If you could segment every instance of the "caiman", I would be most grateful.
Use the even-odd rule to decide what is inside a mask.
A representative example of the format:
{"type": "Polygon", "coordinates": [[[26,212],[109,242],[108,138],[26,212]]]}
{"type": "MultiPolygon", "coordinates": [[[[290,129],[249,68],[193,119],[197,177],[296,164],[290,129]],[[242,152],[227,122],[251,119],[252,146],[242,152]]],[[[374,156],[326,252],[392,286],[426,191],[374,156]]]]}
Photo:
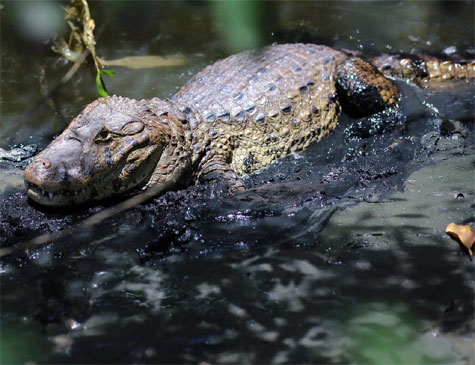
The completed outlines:
{"type": "Polygon", "coordinates": [[[37,203],[50,206],[61,206],[83,204],[119,195],[128,195],[152,188],[157,195],[169,190],[182,188],[203,180],[222,177],[233,192],[245,190],[242,176],[267,166],[277,159],[304,149],[327,135],[336,127],[342,107],[361,117],[399,107],[402,94],[393,79],[400,77],[411,80],[419,86],[433,85],[450,80],[473,80],[475,76],[475,61],[440,60],[431,56],[419,55],[383,55],[375,57],[365,57],[358,53],[337,50],[324,46],[308,44],[283,44],[269,46],[259,51],[249,51],[233,55],[205,68],[180,89],[171,99],[136,100],[117,96],[101,98],[89,104],[51,144],[35,157],[24,173],[28,196],[37,203]]]}

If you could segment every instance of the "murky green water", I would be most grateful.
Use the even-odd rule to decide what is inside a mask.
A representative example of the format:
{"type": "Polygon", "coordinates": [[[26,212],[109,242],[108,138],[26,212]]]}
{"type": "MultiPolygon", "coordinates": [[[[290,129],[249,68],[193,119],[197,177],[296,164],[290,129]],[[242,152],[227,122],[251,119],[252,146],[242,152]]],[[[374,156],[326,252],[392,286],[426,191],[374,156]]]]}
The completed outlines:
{"type": "MultiPolygon", "coordinates": [[[[349,153],[341,130],[297,158],[292,157],[250,180],[251,186],[262,186],[241,197],[226,197],[218,187],[192,187],[185,192],[171,193],[147,206],[137,208],[86,231],[72,233],[17,258],[4,260],[1,265],[1,307],[0,362],[5,363],[176,363],[467,363],[473,360],[474,266],[444,233],[444,221],[453,220],[473,225],[473,95],[463,90],[431,95],[403,84],[408,127],[354,146],[359,150],[366,148],[366,156],[345,163],[340,160],[349,153]],[[420,138],[439,130],[437,119],[462,119],[469,137],[440,139],[431,158],[422,161],[420,138]],[[357,169],[367,170],[369,185],[357,173],[339,181],[338,176],[357,169]],[[401,138],[403,146],[392,153],[384,152],[395,138],[401,138]],[[392,176],[390,166],[413,166],[392,176]],[[434,166],[420,174],[411,171],[431,162],[434,166]],[[377,154],[385,154],[386,167],[377,154]],[[462,191],[464,199],[452,197],[462,191]]],[[[456,52],[469,58],[475,55],[473,2],[265,2],[228,9],[221,3],[195,2],[113,2],[90,2],[98,28],[107,23],[98,40],[98,55],[110,59],[133,55],[184,54],[189,61],[185,66],[137,70],[115,69],[117,76],[105,80],[111,93],[137,98],[169,97],[199,69],[241,47],[253,47],[274,42],[315,42],[370,52],[456,52]],[[247,30],[241,38],[231,34],[229,27],[245,24],[247,30]]],[[[1,11],[1,100],[0,147],[8,149],[17,144],[38,144],[41,149],[88,103],[97,97],[93,74],[85,67],[48,102],[32,110],[43,93],[53,89],[71,65],[45,49],[41,32],[32,25],[44,13],[49,27],[55,31],[62,23],[57,3],[3,1],[1,11]]],[[[75,222],[74,214],[64,221],[65,213],[39,212],[28,206],[18,184],[19,168],[1,166],[0,176],[9,186],[2,194],[4,207],[11,209],[12,228],[19,242],[55,224],[75,222]],[[23,231],[17,228],[29,217],[35,218],[23,231]]],[[[344,116],[341,129],[353,122],[344,116]]]]}

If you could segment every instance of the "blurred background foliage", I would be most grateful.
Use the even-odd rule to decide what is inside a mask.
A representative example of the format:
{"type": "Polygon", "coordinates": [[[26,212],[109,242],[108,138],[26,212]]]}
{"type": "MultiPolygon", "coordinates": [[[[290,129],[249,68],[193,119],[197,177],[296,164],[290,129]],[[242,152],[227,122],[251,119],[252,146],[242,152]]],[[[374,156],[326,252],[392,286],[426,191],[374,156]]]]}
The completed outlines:
{"type": "MultiPolygon", "coordinates": [[[[261,1],[257,0],[205,1],[94,1],[90,2],[91,13],[98,27],[107,20],[112,20],[105,35],[106,41],[114,41],[110,37],[110,32],[127,33],[129,38],[151,42],[162,41],[167,50],[171,48],[167,41],[173,37],[176,50],[193,50],[192,44],[199,46],[198,41],[214,40],[224,43],[228,52],[236,52],[244,49],[255,48],[274,41],[322,40],[327,43],[337,41],[342,38],[348,38],[358,45],[374,37],[374,42],[368,42],[377,49],[390,45],[395,50],[408,43],[408,33],[412,33],[409,44],[431,46],[434,41],[454,40],[452,31],[454,27],[447,26],[456,18],[470,33],[473,23],[473,1],[403,1],[399,2],[387,1],[370,2],[366,1],[261,1]],[[401,23],[396,21],[402,16],[408,21],[401,23]],[[470,11],[461,18],[460,12],[470,11]],[[176,43],[177,38],[186,43],[176,43]]],[[[14,30],[8,35],[20,42],[18,46],[35,44],[41,47],[44,42],[58,34],[65,34],[67,29],[62,8],[68,5],[67,1],[3,1],[2,30],[14,30]]],[[[459,43],[469,46],[462,35],[459,43]]]]}

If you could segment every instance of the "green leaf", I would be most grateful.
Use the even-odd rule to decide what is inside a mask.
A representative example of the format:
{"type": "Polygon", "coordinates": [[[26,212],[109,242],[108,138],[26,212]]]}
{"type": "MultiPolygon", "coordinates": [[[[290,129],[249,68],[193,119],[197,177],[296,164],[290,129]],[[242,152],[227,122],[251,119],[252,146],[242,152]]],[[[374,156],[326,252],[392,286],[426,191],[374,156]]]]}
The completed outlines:
{"type": "Polygon", "coordinates": [[[101,77],[101,72],[98,72],[96,76],[96,84],[98,92],[100,96],[104,97],[108,96],[108,92],[107,91],[104,83],[101,77]]]}
{"type": "Polygon", "coordinates": [[[101,69],[100,73],[111,77],[115,76],[116,73],[115,72],[110,70],[104,70],[106,69],[102,70],[101,69]]]}

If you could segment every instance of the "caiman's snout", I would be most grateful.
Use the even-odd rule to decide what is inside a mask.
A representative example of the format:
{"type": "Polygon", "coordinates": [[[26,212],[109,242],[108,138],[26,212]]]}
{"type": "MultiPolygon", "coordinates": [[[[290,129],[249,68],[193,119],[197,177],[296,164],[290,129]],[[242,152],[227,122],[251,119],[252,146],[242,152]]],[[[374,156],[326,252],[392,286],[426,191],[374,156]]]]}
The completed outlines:
{"type": "Polygon", "coordinates": [[[59,192],[55,183],[54,183],[57,179],[56,173],[57,169],[53,167],[51,160],[48,158],[42,157],[40,153],[27,167],[24,172],[24,178],[28,196],[35,201],[44,204],[49,205],[48,202],[53,202],[53,199],[59,192]]]}
{"type": "Polygon", "coordinates": [[[27,167],[24,172],[24,176],[25,184],[27,188],[27,191],[30,190],[30,187],[34,186],[38,187],[38,190],[41,190],[40,186],[43,186],[46,179],[50,170],[52,165],[50,160],[46,158],[42,158],[36,157],[27,167]]]}
{"type": "Polygon", "coordinates": [[[69,150],[67,155],[60,152],[65,141],[59,138],[54,146],[48,148],[35,157],[33,161],[27,167],[24,172],[24,178],[28,196],[33,200],[44,205],[65,205],[72,202],[81,192],[81,188],[74,185],[73,168],[73,160],[77,165],[80,161],[77,151],[69,145],[69,150]]]}

